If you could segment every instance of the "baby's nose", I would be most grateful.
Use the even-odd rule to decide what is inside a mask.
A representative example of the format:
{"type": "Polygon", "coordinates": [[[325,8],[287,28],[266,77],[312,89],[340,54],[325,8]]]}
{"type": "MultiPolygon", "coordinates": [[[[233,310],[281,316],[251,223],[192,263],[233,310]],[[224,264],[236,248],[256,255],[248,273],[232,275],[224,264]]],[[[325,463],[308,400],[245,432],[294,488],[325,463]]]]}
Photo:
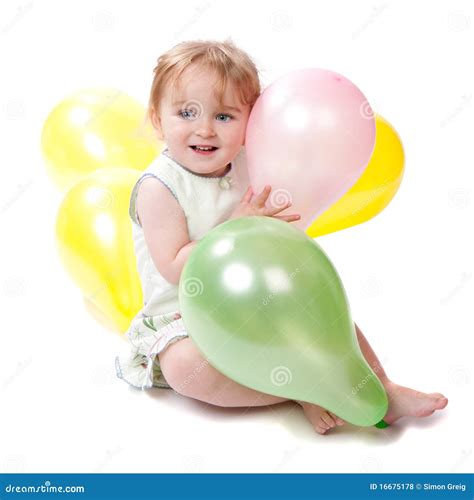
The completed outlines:
{"type": "Polygon", "coordinates": [[[215,136],[215,131],[212,122],[209,120],[201,120],[199,124],[198,125],[196,132],[198,136],[205,137],[210,137],[215,136]]]}

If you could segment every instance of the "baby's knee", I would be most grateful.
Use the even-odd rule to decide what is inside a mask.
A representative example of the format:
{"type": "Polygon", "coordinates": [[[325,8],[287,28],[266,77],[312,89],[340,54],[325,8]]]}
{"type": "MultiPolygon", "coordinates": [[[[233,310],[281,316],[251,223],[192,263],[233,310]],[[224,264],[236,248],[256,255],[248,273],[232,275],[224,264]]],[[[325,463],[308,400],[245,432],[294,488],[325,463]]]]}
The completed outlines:
{"type": "Polygon", "coordinates": [[[215,382],[212,376],[212,368],[209,363],[201,354],[190,338],[186,338],[176,342],[169,346],[166,350],[159,354],[160,365],[163,375],[167,382],[175,392],[188,397],[203,400],[207,400],[214,390],[214,386],[215,382]]]}

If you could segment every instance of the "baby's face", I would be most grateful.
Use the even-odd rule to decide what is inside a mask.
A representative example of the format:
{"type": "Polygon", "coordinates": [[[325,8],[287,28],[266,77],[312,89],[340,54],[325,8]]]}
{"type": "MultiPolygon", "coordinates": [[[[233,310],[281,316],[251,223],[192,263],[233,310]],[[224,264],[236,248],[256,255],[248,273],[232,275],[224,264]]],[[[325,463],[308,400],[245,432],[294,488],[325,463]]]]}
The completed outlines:
{"type": "Polygon", "coordinates": [[[153,117],[153,123],[157,130],[159,136],[167,145],[172,157],[179,163],[192,171],[202,175],[215,176],[223,174],[227,166],[237,155],[244,141],[246,128],[251,106],[241,104],[234,85],[229,82],[225,91],[222,105],[218,100],[213,90],[216,83],[216,77],[211,71],[190,66],[183,72],[177,89],[173,95],[172,85],[168,85],[160,102],[159,116],[153,117]]]}

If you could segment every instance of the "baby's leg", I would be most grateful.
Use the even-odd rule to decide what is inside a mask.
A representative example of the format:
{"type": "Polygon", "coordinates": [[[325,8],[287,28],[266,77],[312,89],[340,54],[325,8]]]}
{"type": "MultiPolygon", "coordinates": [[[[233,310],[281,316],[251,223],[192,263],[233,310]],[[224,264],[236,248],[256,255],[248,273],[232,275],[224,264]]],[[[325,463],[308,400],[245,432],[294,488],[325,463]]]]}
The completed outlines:
{"type": "Polygon", "coordinates": [[[271,405],[287,401],[287,399],[259,392],[241,385],[225,376],[213,367],[200,353],[191,338],[186,338],[172,344],[159,355],[160,366],[163,374],[169,385],[178,393],[216,406],[231,407],[247,407],[271,405]]]}
{"type": "Polygon", "coordinates": [[[424,417],[431,415],[437,410],[443,409],[447,405],[448,401],[441,393],[425,393],[418,391],[396,384],[390,380],[376,355],[365,337],[356,324],[355,324],[359,345],[366,360],[382,383],[387,393],[389,404],[388,411],[384,418],[387,423],[391,424],[403,416],[424,417]]]}
{"type": "MultiPolygon", "coordinates": [[[[389,404],[387,414],[383,417],[387,423],[391,424],[403,416],[422,417],[428,416],[434,413],[434,411],[442,409],[447,405],[448,401],[441,393],[431,393],[429,394],[418,391],[396,384],[389,379],[381,363],[367,340],[357,325],[355,326],[358,342],[365,359],[382,383],[387,393],[389,404]]],[[[340,423],[340,419],[325,410],[319,406],[310,403],[300,402],[306,416],[311,422],[318,433],[324,434],[330,429],[340,423]]]]}
{"type": "MultiPolygon", "coordinates": [[[[160,365],[166,379],[170,385],[177,393],[218,406],[233,407],[265,406],[283,402],[287,399],[259,392],[241,385],[230,379],[212,367],[209,363],[201,354],[191,339],[187,338],[170,345],[164,352],[159,354],[160,365]]],[[[361,330],[355,325],[358,341],[363,355],[378,377],[386,390],[389,400],[389,407],[384,419],[387,423],[392,423],[403,416],[410,416],[421,417],[431,415],[434,411],[444,408],[448,401],[442,394],[436,393],[427,394],[404,387],[396,384],[389,379],[383,367],[361,330]]],[[[303,408],[305,415],[318,433],[323,434],[329,429],[343,423],[341,419],[318,405],[300,401],[295,401],[303,408]]]]}
{"type": "MultiPolygon", "coordinates": [[[[187,338],[170,345],[166,350],[159,354],[160,365],[164,376],[170,386],[179,394],[217,406],[230,407],[249,407],[270,405],[288,401],[287,399],[259,392],[241,385],[230,379],[215,369],[201,354],[191,339],[187,338]]],[[[300,401],[294,401],[303,408],[305,415],[318,433],[324,434],[328,428],[338,425],[343,425],[343,421],[320,406],[300,401]]]]}

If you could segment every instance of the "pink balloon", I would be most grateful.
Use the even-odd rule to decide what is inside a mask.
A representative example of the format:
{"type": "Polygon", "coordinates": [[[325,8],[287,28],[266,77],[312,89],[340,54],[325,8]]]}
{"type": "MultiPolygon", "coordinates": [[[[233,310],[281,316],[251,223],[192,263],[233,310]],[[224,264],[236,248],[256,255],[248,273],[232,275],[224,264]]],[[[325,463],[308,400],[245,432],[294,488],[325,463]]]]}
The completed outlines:
{"type": "Polygon", "coordinates": [[[302,216],[299,221],[292,223],[303,229],[308,228],[316,218],[353,186],[367,166],[375,144],[375,116],[365,97],[355,85],[342,75],[324,69],[302,69],[284,76],[269,86],[258,99],[253,108],[248,123],[245,142],[251,184],[255,193],[260,193],[266,184],[273,186],[268,205],[281,206],[291,199],[293,205],[282,213],[298,213],[302,216]]]}

